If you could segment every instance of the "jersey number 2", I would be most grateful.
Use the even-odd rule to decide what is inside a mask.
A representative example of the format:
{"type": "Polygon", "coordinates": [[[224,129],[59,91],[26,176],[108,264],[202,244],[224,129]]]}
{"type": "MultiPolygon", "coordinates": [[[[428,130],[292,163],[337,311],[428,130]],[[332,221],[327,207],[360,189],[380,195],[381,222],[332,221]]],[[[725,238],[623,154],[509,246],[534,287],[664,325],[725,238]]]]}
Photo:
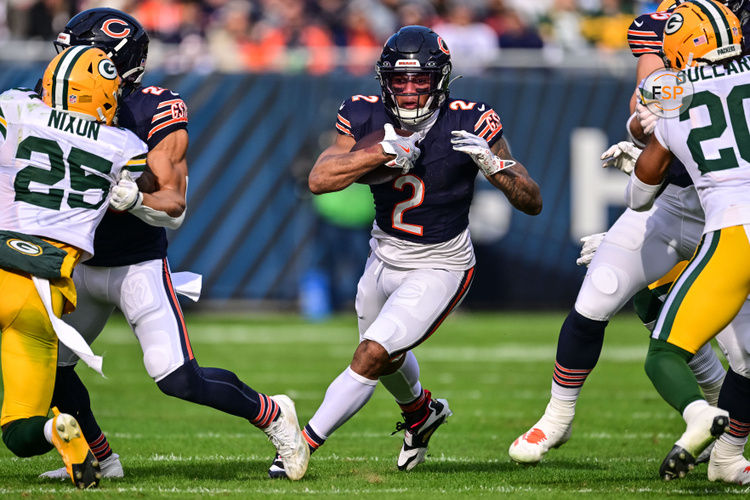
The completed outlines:
{"type": "Polygon", "coordinates": [[[407,185],[412,188],[412,196],[406,200],[396,204],[392,213],[392,227],[402,231],[420,236],[423,236],[423,226],[419,225],[410,224],[403,222],[403,215],[406,211],[421,205],[424,199],[425,186],[423,182],[420,178],[413,175],[405,175],[397,178],[394,182],[394,187],[402,192],[407,185]]]}

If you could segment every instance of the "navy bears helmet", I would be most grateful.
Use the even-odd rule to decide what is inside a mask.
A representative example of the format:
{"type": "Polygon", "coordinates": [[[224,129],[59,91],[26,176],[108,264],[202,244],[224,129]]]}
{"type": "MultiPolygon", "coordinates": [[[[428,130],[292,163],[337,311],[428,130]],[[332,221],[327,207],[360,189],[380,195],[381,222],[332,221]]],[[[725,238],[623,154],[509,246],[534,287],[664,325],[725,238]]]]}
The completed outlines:
{"type": "Polygon", "coordinates": [[[380,58],[376,64],[376,76],[381,86],[383,102],[388,113],[405,124],[414,125],[431,116],[448,98],[451,69],[452,69],[450,52],[444,40],[432,30],[423,26],[405,26],[389,38],[385,44],[380,58]],[[392,84],[393,76],[406,74],[422,74],[427,73],[431,78],[428,92],[418,92],[417,95],[429,95],[425,105],[414,109],[405,109],[398,106],[396,96],[408,94],[397,91],[392,84]]]}
{"type": "Polygon", "coordinates": [[[148,51],[149,37],[144,28],[131,16],[118,10],[109,8],[92,8],[79,13],[69,21],[54,43],[56,50],[60,52],[70,46],[89,45],[102,49],[114,63],[124,84],[134,85],[140,83],[144,71],[148,51]]]}

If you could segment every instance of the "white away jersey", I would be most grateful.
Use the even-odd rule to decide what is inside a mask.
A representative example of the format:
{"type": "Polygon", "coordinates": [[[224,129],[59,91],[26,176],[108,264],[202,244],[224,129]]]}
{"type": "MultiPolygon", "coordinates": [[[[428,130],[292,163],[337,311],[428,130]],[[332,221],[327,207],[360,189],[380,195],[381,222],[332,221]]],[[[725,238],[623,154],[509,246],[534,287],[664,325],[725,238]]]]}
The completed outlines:
{"type": "Polygon", "coordinates": [[[681,111],[679,118],[660,119],[655,130],[655,138],[684,164],[696,187],[705,215],[704,233],[736,225],[750,224],[750,129],[748,115],[750,108],[750,55],[723,65],[703,66],[686,69],[685,74],[693,86],[693,97],[689,105],[681,111]]]}
{"type": "Polygon", "coordinates": [[[137,176],[145,169],[147,147],[134,133],[83,119],[78,115],[50,108],[31,90],[13,89],[0,94],[0,229],[49,238],[72,245],[84,251],[84,259],[93,254],[94,231],[107,209],[110,188],[116,181],[122,169],[129,169],[137,176]]]}

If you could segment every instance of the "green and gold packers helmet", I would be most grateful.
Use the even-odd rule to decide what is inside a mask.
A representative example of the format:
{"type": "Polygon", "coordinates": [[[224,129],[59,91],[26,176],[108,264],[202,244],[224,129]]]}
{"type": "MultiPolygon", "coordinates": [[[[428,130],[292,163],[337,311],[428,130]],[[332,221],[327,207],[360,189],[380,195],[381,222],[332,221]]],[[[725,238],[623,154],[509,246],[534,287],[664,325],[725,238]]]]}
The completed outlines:
{"type": "Polygon", "coordinates": [[[54,108],[78,114],[85,118],[111,124],[116,113],[120,79],[114,64],[101,49],[87,46],[73,46],[58,54],[51,62],[45,71],[42,82],[42,98],[45,103],[54,108]]]}
{"type": "Polygon", "coordinates": [[[742,29],[738,19],[729,8],[712,0],[691,0],[680,5],[672,11],[670,17],[665,24],[663,40],[663,51],[666,62],[672,69],[679,70],[692,66],[715,63],[738,56],[742,53],[742,29]]]}

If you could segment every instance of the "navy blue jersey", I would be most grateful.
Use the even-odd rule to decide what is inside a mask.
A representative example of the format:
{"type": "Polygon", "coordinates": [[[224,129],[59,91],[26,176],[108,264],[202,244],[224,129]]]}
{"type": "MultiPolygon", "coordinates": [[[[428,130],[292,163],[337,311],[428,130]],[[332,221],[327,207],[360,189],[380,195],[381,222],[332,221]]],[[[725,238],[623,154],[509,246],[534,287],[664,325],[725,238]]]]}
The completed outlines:
{"type": "MultiPolygon", "coordinates": [[[[166,232],[164,228],[151,226],[133,215],[126,212],[119,213],[109,210],[96,230],[94,244],[95,256],[85,263],[90,265],[111,267],[129,265],[149,260],[166,258],[167,248],[166,232]]],[[[118,114],[118,125],[132,131],[152,149],[165,137],[176,130],[187,128],[187,107],[179,95],[167,89],[151,86],[143,88],[138,87],[120,100],[118,114]]]]}
{"type": "MultiPolygon", "coordinates": [[[[488,104],[457,99],[449,99],[442,105],[437,119],[423,140],[418,144],[421,154],[412,170],[390,182],[370,186],[375,201],[376,221],[381,229],[392,236],[414,242],[427,244],[444,242],[455,237],[467,228],[469,210],[473,195],[475,178],[479,169],[467,154],[454,151],[451,144],[451,131],[461,129],[485,138],[491,146],[502,137],[502,125],[496,112],[488,104]]],[[[379,96],[354,96],[343,103],[339,111],[336,124],[337,131],[358,140],[388,123],[398,126],[387,114],[379,96]]]]}

